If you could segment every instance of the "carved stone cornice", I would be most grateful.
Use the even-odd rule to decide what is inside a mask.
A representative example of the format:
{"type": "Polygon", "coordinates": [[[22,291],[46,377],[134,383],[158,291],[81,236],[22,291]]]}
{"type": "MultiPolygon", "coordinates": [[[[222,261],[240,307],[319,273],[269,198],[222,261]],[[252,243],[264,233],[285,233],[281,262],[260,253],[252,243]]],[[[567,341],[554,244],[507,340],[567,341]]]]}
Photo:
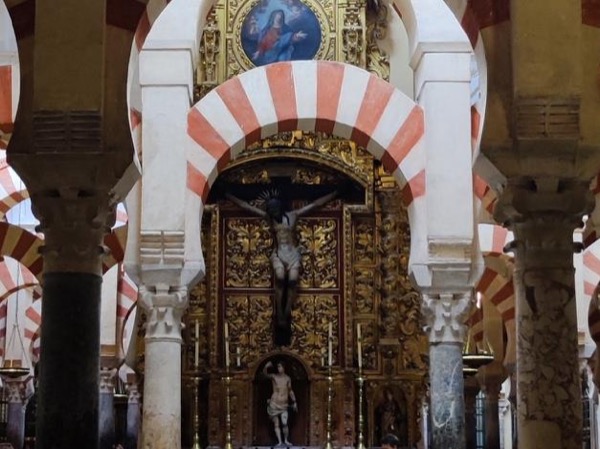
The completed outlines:
{"type": "Polygon", "coordinates": [[[430,343],[456,343],[463,344],[467,328],[464,324],[473,304],[471,292],[464,292],[462,293],[423,294],[422,311],[425,323],[424,329],[428,336],[430,343]]]}
{"type": "Polygon", "coordinates": [[[146,327],[146,340],[161,341],[172,341],[180,343],[182,341],[181,330],[181,318],[188,304],[188,294],[187,287],[183,286],[172,287],[166,284],[158,284],[153,287],[141,285],[139,289],[140,297],[140,304],[148,315],[148,319],[146,327]]]}

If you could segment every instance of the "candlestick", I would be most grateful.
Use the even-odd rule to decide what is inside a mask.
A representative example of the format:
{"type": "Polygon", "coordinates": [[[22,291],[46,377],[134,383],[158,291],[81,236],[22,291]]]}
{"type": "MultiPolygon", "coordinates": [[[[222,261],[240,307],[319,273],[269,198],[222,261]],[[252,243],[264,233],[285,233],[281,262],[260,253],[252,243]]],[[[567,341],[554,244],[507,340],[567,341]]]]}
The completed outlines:
{"type": "Polygon", "coordinates": [[[195,321],[195,330],[194,351],[194,366],[197,368],[199,365],[199,332],[200,334],[199,326],[199,322],[197,318],[195,321]]]}
{"type": "Polygon", "coordinates": [[[225,365],[228,369],[230,365],[229,342],[229,333],[228,324],[226,321],[224,324],[224,330],[225,350],[225,365]]]}
{"type": "Polygon", "coordinates": [[[332,333],[332,322],[329,322],[328,335],[328,366],[331,367],[332,365],[332,342],[333,338],[332,333]]]}
{"type": "Polygon", "coordinates": [[[357,344],[358,348],[357,352],[358,358],[358,365],[359,371],[362,367],[362,340],[361,325],[359,322],[357,325],[357,344]]]}

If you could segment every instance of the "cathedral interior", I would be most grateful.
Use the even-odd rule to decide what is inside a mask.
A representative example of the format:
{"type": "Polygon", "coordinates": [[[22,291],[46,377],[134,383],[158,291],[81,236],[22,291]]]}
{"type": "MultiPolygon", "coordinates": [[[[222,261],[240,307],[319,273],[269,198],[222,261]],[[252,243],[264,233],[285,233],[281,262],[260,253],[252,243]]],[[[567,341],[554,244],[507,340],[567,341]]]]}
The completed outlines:
{"type": "Polygon", "coordinates": [[[600,228],[600,0],[57,0],[2,0],[0,8],[0,447],[19,449],[97,449],[371,448],[393,434],[400,449],[599,449],[600,228]]]}

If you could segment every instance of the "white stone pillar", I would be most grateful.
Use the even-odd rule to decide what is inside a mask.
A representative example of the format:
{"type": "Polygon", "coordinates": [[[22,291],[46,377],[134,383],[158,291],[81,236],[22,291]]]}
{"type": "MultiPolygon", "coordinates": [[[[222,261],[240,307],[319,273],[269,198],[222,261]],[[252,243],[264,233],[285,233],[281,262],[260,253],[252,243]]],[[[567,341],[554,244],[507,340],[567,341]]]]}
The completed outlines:
{"type": "Polygon", "coordinates": [[[144,285],[140,286],[140,303],[148,317],[145,340],[144,390],[142,436],[142,448],[147,449],[181,449],[181,318],[188,302],[187,287],[171,287],[165,284],[159,284],[151,288],[144,285]]]}

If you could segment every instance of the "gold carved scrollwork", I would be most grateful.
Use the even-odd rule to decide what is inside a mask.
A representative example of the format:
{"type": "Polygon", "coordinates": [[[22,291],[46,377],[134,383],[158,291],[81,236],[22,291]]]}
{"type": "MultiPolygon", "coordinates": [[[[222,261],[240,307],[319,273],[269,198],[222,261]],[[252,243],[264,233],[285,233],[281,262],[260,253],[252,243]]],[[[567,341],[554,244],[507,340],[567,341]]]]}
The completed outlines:
{"type": "Polygon", "coordinates": [[[338,224],[336,219],[305,219],[300,221],[297,226],[297,233],[302,255],[302,271],[299,283],[300,287],[305,288],[312,288],[329,289],[338,287],[338,224]]]}
{"type": "MultiPolygon", "coordinates": [[[[270,295],[232,295],[226,295],[224,304],[226,304],[225,315],[226,320],[229,324],[231,338],[229,350],[236,351],[239,346],[241,363],[243,365],[256,360],[271,347],[271,329],[270,325],[272,317],[272,299],[270,295]]],[[[234,358],[232,355],[232,364],[234,358]]]]}
{"type": "Polygon", "coordinates": [[[331,321],[333,325],[333,337],[334,359],[339,360],[338,349],[338,307],[339,295],[332,295],[323,294],[319,295],[299,295],[296,301],[296,306],[292,314],[292,325],[294,337],[290,349],[302,354],[316,366],[322,366],[325,354],[323,350],[327,347],[328,326],[331,321]]]}
{"type": "Polygon", "coordinates": [[[352,237],[353,247],[352,245],[353,256],[352,271],[353,269],[355,311],[359,314],[368,314],[373,313],[375,306],[375,262],[375,225],[373,220],[369,218],[360,219],[355,221],[352,237]]]}
{"type": "Polygon", "coordinates": [[[273,242],[270,230],[267,223],[263,220],[257,219],[247,219],[227,218],[225,222],[225,230],[226,252],[224,256],[225,266],[225,280],[224,287],[229,288],[235,288],[250,287],[254,288],[269,287],[271,283],[271,267],[269,258],[273,242]]]}
{"type": "Polygon", "coordinates": [[[389,56],[379,47],[378,42],[386,37],[387,29],[388,7],[379,1],[376,8],[368,11],[367,20],[367,43],[366,58],[367,70],[385,80],[389,82],[390,69],[389,56]]]}
{"type": "Polygon", "coordinates": [[[198,77],[197,96],[197,100],[202,97],[209,91],[215,87],[220,83],[219,72],[219,63],[221,40],[221,32],[219,28],[217,13],[215,8],[213,8],[207,17],[205,26],[202,34],[202,38],[200,48],[200,63],[198,77]]]}
{"type": "Polygon", "coordinates": [[[359,3],[350,5],[346,7],[343,19],[342,38],[342,49],[344,56],[344,62],[363,68],[365,67],[364,48],[364,36],[365,32],[364,25],[364,6],[359,3]]]}

